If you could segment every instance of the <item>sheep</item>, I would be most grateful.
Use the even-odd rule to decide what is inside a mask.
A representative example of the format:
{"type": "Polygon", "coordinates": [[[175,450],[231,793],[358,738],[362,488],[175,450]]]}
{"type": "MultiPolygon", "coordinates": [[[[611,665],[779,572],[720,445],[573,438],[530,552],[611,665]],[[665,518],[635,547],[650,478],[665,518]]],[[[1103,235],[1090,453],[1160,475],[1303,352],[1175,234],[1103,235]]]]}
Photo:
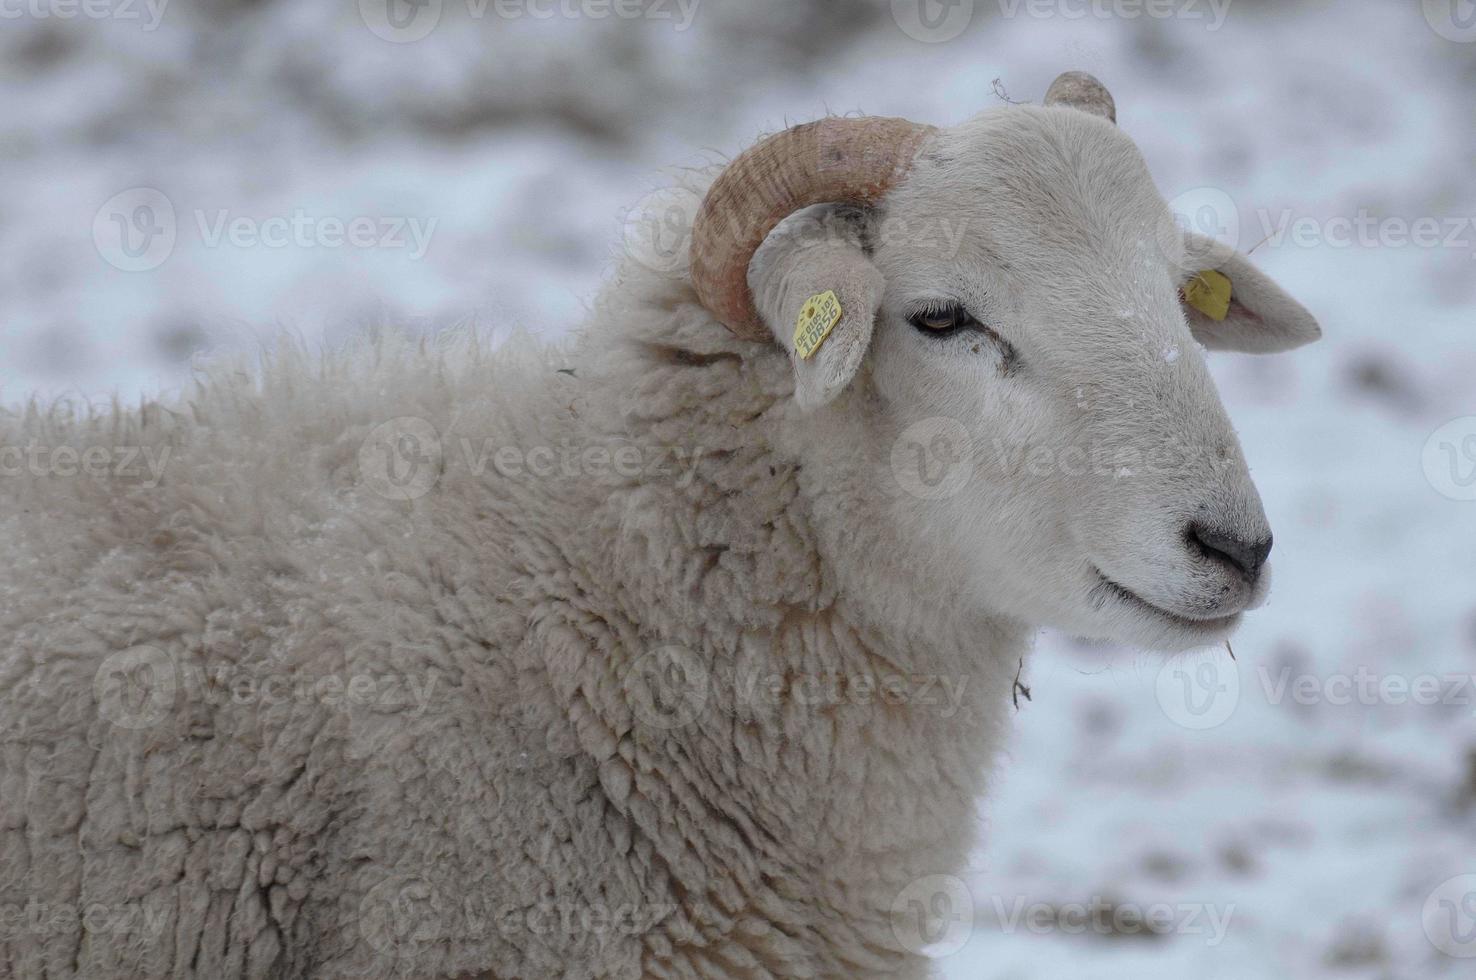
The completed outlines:
{"type": "Polygon", "coordinates": [[[319,358],[289,343],[252,365],[208,365],[188,398],[94,411],[30,408],[7,415],[0,444],[7,563],[0,606],[0,973],[20,977],[929,977],[928,947],[968,911],[960,870],[1033,632],[1044,626],[1169,652],[1222,641],[1266,593],[1270,528],[1198,346],[1272,353],[1316,339],[1317,322],[1242,256],[1176,228],[1100,82],[1068,73],[1039,105],[1002,105],[947,130],[873,118],[829,118],[768,137],[693,188],[705,194],[675,270],[626,257],[576,340],[561,348],[518,339],[493,350],[472,332],[416,342],[389,331],[319,358]]]}

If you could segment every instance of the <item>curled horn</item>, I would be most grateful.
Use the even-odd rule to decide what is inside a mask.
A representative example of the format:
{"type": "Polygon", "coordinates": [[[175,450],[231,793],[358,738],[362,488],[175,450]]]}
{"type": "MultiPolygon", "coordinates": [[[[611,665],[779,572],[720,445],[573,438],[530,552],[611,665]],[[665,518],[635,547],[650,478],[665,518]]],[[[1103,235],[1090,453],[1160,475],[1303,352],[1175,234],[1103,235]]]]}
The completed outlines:
{"type": "Polygon", "coordinates": [[[1050,87],[1045,98],[1045,106],[1063,105],[1106,118],[1116,124],[1115,101],[1104,85],[1093,76],[1083,72],[1073,71],[1064,73],[1057,78],[1050,87]]]}
{"type": "Polygon", "coordinates": [[[738,156],[717,178],[705,197],[693,225],[691,249],[691,281],[703,305],[740,338],[763,341],[772,335],[754,305],[747,281],[748,263],[771,230],[790,214],[816,203],[840,203],[866,207],[877,204],[908,170],[921,143],[933,129],[898,118],[866,117],[858,118],[830,118],[794,127],[765,139],[738,156]]]}

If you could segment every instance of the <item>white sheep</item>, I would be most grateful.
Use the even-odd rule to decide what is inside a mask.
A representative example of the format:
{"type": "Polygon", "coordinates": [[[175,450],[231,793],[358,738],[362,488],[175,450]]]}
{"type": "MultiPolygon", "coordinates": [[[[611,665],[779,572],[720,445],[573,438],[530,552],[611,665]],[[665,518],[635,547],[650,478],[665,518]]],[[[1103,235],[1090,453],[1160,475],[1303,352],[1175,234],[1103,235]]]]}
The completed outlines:
{"type": "Polygon", "coordinates": [[[256,370],[220,365],[179,402],[74,416],[33,409],[5,420],[0,685],[0,974],[21,977],[923,977],[973,834],[975,812],[1033,630],[1043,625],[1168,651],[1221,641],[1264,593],[1269,528],[1197,345],[1272,352],[1316,338],[1316,323],[1244,259],[1179,231],[1097,82],[1068,74],[1039,106],[1001,106],[948,130],[878,119],[831,118],[775,135],[739,157],[714,181],[692,232],[692,261],[671,273],[628,260],[569,350],[513,342],[493,354],[469,336],[432,345],[381,337],[322,360],[285,348],[256,370]],[[797,319],[821,317],[833,291],[840,318],[809,358],[795,351],[797,319]]]}

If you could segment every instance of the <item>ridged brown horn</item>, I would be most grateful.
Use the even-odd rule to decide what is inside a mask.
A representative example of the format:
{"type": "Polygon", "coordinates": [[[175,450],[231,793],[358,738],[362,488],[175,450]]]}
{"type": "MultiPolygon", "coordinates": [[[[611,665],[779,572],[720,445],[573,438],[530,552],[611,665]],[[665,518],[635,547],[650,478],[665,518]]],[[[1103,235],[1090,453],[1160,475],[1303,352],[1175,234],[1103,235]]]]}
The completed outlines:
{"type": "Polygon", "coordinates": [[[865,207],[877,204],[908,170],[918,149],[932,128],[897,118],[865,117],[857,118],[830,118],[800,125],[767,138],[738,156],[711,185],[693,225],[690,266],[692,283],[703,305],[738,336],[752,340],[768,339],[771,335],[755,306],[747,282],[748,264],[766,237],[783,219],[803,208],[820,203],[842,203],[865,207]]]}
{"type": "Polygon", "coordinates": [[[1045,105],[1064,105],[1103,117],[1116,124],[1115,101],[1104,85],[1093,76],[1085,72],[1073,71],[1064,73],[1057,78],[1050,87],[1045,98],[1045,105]]]}

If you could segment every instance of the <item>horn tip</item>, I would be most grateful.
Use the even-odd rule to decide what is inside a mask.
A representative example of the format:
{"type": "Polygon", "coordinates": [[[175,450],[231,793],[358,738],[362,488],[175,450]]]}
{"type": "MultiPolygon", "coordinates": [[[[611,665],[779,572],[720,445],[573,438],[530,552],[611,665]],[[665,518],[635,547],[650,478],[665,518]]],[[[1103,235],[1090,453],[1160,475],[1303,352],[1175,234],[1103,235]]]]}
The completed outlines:
{"type": "Polygon", "coordinates": [[[1091,74],[1080,71],[1068,71],[1057,77],[1048,90],[1045,99],[1045,105],[1065,105],[1103,117],[1114,123],[1117,121],[1115,101],[1105,86],[1091,74]]]}

